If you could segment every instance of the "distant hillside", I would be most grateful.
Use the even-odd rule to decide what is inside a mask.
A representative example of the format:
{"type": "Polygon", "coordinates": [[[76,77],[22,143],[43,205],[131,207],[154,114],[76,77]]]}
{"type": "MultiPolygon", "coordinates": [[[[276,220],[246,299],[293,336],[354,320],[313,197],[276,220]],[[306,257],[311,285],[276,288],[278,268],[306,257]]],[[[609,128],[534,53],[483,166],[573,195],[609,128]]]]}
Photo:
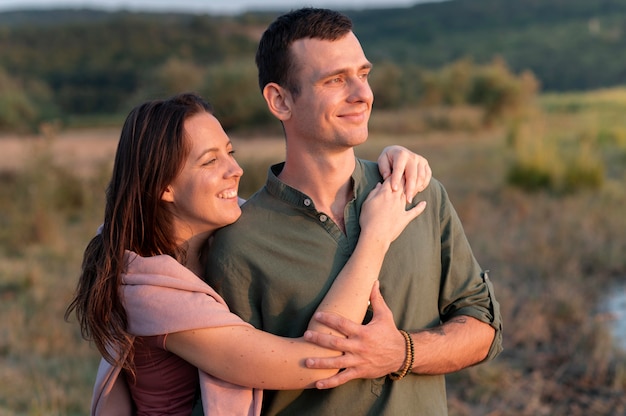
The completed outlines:
{"type": "Polygon", "coordinates": [[[149,87],[155,74],[171,62],[180,62],[184,65],[206,66],[236,59],[253,59],[259,32],[267,24],[269,17],[259,23],[260,16],[231,18],[206,15],[96,11],[92,10],[54,10],[0,13],[0,82],[3,69],[27,89],[34,83],[42,83],[51,90],[56,105],[62,114],[107,114],[129,106],[128,102],[140,89],[149,87]]]}
{"type": "MultiPolygon", "coordinates": [[[[544,90],[581,90],[626,83],[626,0],[451,0],[442,2],[418,4],[409,8],[351,10],[347,12],[354,20],[357,32],[370,58],[375,61],[386,59],[400,64],[411,63],[430,68],[435,68],[462,57],[471,57],[478,62],[488,61],[495,55],[501,55],[514,70],[531,69],[542,82],[544,90]]],[[[7,40],[14,39],[15,44],[25,48],[19,38],[55,35],[50,26],[62,31],[64,25],[85,25],[85,31],[99,31],[98,23],[113,20],[122,21],[132,14],[127,12],[112,13],[85,9],[81,10],[17,11],[0,13],[0,45],[5,51],[7,40]]],[[[190,15],[180,14],[138,13],[144,17],[150,17],[155,26],[165,24],[173,30],[186,30],[183,21],[190,15]]],[[[275,14],[248,13],[234,18],[244,25],[266,24],[275,14]]],[[[228,17],[214,17],[215,24],[234,20],[228,17]]],[[[0,65],[7,66],[9,58],[4,52],[0,58],[0,65]]],[[[185,39],[192,43],[206,42],[206,39],[185,39]]]]}
{"type": "MultiPolygon", "coordinates": [[[[0,99],[10,85],[16,95],[23,91],[27,98],[13,97],[13,104],[28,114],[30,106],[45,110],[36,110],[40,119],[61,114],[110,114],[127,108],[141,97],[159,95],[202,83],[193,79],[208,76],[201,70],[221,65],[219,75],[222,88],[238,88],[241,96],[244,90],[256,88],[253,81],[239,82],[231,80],[236,75],[254,79],[253,58],[258,38],[277,12],[249,13],[233,16],[218,16],[184,13],[155,13],[78,9],[74,10],[25,10],[0,13],[0,99]]],[[[502,57],[515,73],[529,68],[540,81],[544,91],[584,90],[626,83],[626,0],[451,0],[434,3],[421,3],[408,8],[348,10],[369,59],[375,62],[389,61],[396,65],[436,69],[462,58],[469,58],[479,65],[488,62],[497,56],[502,57]]]]}
{"type": "Polygon", "coordinates": [[[432,68],[466,56],[478,62],[488,61],[495,55],[501,55],[514,70],[531,69],[542,82],[544,90],[582,90],[626,83],[626,0],[454,0],[445,2],[421,4],[407,9],[369,10],[351,13],[359,36],[371,60],[387,59],[399,63],[413,63],[432,68]]]}

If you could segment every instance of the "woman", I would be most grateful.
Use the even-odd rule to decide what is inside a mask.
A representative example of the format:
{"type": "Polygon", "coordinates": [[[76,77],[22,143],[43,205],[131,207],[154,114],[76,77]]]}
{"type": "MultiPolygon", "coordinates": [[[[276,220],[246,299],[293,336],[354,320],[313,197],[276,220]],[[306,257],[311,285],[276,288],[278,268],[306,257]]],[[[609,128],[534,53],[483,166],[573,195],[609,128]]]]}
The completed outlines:
{"type": "MultiPolygon", "coordinates": [[[[111,181],[108,188],[104,221],[99,234],[92,239],[85,251],[82,271],[75,296],[66,313],[76,312],[84,338],[93,340],[106,361],[101,362],[92,410],[96,415],[112,411],[119,415],[128,398],[120,401],[116,394],[129,388],[138,414],[190,414],[200,384],[205,414],[258,414],[260,410],[260,388],[289,389],[313,387],[315,380],[333,375],[338,370],[311,370],[302,365],[305,357],[338,355],[300,339],[281,338],[255,329],[230,312],[219,295],[199,278],[202,272],[201,252],[215,230],[236,221],[241,213],[237,193],[242,170],[234,159],[232,144],[206,102],[195,94],[182,94],[168,100],[147,102],[131,111],[122,130],[111,181]]],[[[406,197],[403,192],[393,191],[388,179],[371,193],[361,216],[361,237],[354,253],[318,309],[340,314],[359,323],[365,314],[368,299],[388,247],[409,222],[423,212],[425,201],[410,210],[405,210],[406,197]]],[[[321,325],[312,320],[310,330],[325,330],[321,325]]]]}

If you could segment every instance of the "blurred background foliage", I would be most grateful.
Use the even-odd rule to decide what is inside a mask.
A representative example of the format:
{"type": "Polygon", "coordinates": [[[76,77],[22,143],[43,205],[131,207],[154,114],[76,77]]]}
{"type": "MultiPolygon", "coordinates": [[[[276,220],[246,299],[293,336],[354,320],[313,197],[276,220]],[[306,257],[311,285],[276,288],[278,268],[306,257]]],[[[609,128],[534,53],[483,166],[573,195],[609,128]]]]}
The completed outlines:
{"type": "MultiPolygon", "coordinates": [[[[232,16],[118,11],[85,10],[9,11],[0,13],[0,76],[1,97],[0,130],[35,129],[43,121],[59,119],[68,125],[116,121],[138,100],[193,89],[206,94],[215,104],[227,128],[256,126],[270,120],[257,89],[253,58],[258,38],[275,13],[256,12],[232,16]]],[[[450,106],[468,103],[485,106],[488,118],[498,117],[508,106],[515,106],[536,91],[580,91],[621,84],[626,77],[626,56],[622,52],[626,46],[626,3],[622,0],[455,0],[421,4],[409,8],[348,11],[367,55],[376,65],[372,81],[379,109],[443,103],[450,106]]]]}

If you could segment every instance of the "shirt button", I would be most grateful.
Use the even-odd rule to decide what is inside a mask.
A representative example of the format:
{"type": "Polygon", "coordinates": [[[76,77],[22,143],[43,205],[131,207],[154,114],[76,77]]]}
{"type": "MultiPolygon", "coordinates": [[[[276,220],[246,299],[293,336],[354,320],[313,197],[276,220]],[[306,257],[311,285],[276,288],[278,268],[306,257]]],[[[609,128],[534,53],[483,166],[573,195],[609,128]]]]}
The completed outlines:
{"type": "Polygon", "coordinates": [[[309,206],[311,205],[311,200],[309,199],[305,199],[304,201],[304,205],[308,207],[309,206]]]}
{"type": "Polygon", "coordinates": [[[326,215],[322,214],[319,216],[319,220],[322,222],[326,222],[328,218],[326,215]]]}

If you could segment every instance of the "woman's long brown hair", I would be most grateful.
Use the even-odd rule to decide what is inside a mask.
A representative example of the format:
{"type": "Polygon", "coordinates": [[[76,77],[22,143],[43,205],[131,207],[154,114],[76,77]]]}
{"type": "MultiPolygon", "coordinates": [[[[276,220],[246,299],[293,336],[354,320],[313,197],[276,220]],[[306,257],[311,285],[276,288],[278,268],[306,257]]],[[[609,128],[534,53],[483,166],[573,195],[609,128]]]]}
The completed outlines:
{"type": "Polygon", "coordinates": [[[80,323],[82,337],[93,341],[104,358],[111,363],[132,371],[132,359],[133,347],[133,336],[127,332],[127,318],[120,289],[123,274],[127,266],[124,261],[126,251],[130,250],[144,257],[165,254],[171,255],[181,261],[181,253],[174,239],[172,215],[161,197],[167,186],[176,178],[189,152],[189,147],[185,136],[184,123],[189,117],[202,112],[212,113],[212,109],[208,103],[193,93],[184,93],[165,100],[158,100],[146,102],[134,108],[129,114],[122,129],[115,159],[111,180],[106,191],[106,204],[103,224],[100,231],[89,243],[85,250],[82,265],[82,270],[75,294],[65,313],[66,320],[74,311],[80,323]]]}

